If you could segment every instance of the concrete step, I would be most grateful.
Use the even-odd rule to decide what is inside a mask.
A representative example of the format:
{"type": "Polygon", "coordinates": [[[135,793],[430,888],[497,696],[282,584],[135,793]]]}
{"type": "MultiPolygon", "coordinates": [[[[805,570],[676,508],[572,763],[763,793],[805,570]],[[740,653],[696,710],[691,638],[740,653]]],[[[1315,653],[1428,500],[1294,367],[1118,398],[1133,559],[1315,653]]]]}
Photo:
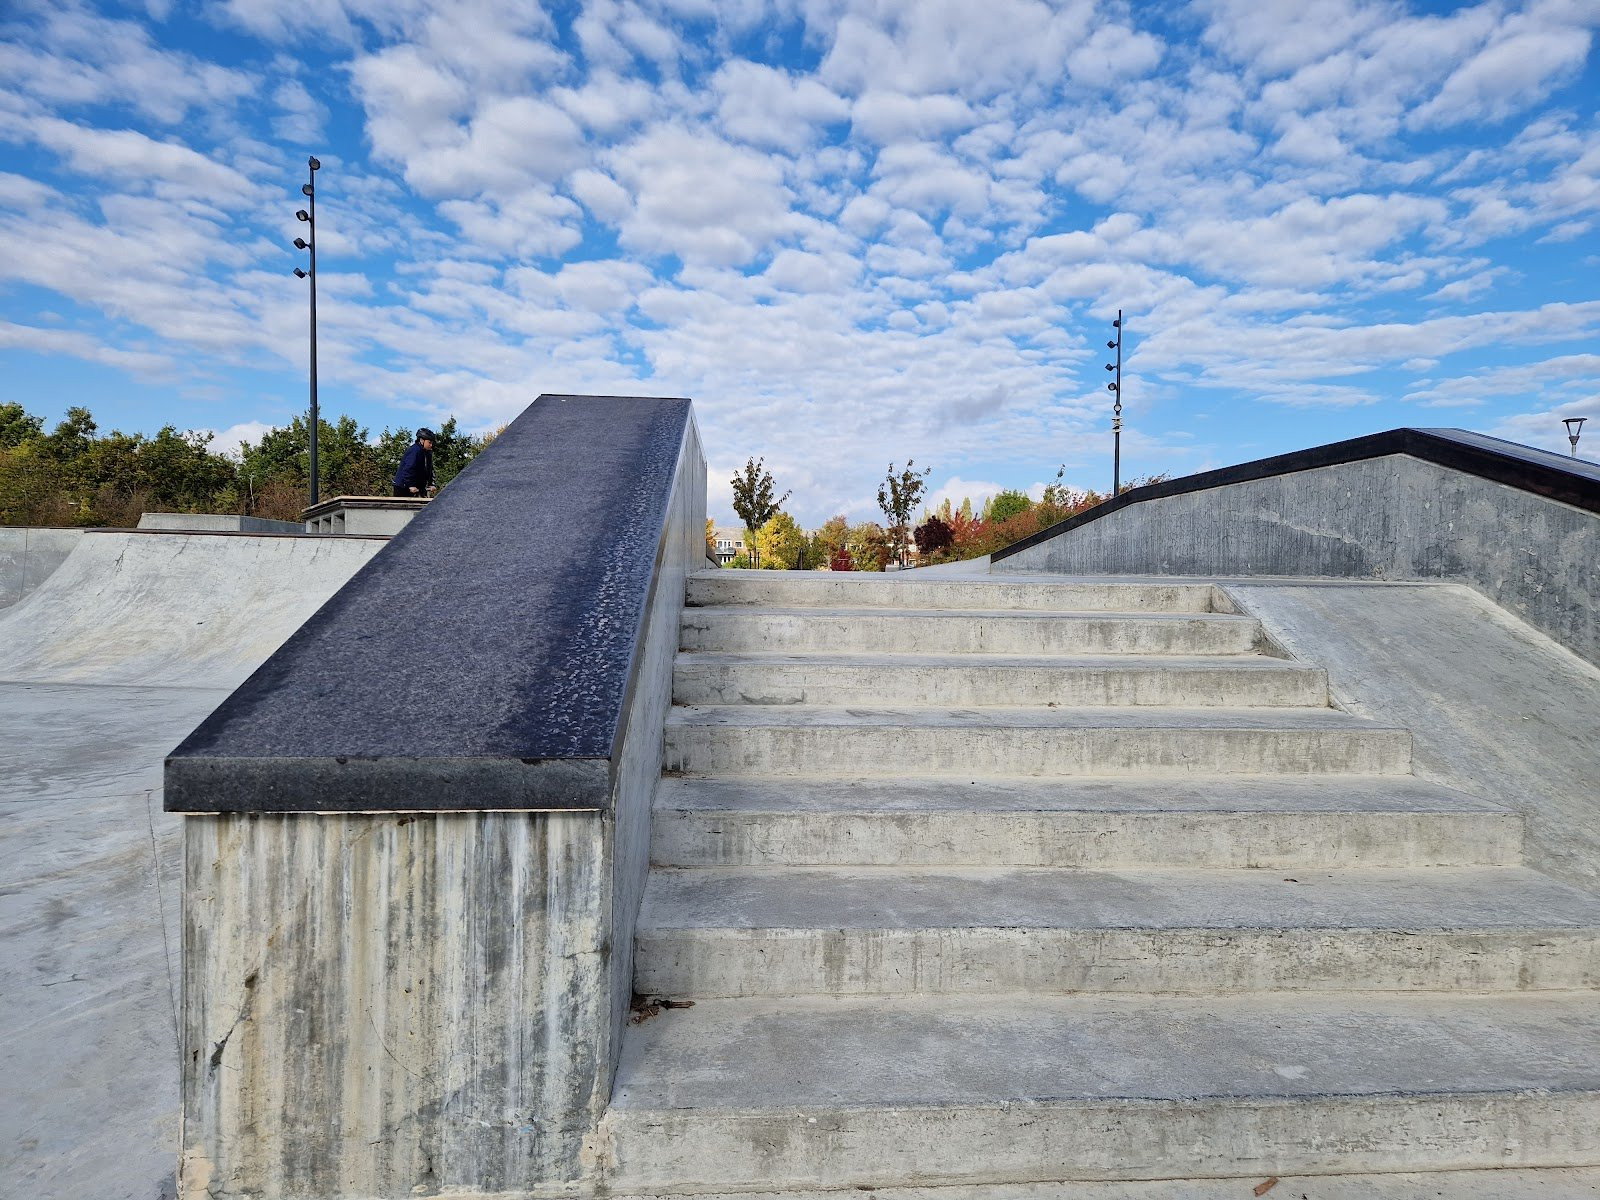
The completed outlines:
{"type": "Polygon", "coordinates": [[[683,650],[734,653],[855,653],[1071,655],[1092,654],[1177,655],[1213,654],[1238,655],[1255,652],[1263,634],[1254,617],[1207,613],[1110,613],[892,609],[731,606],[683,610],[680,645],[683,650]]]}
{"type": "Polygon", "coordinates": [[[1223,997],[931,997],[707,1001],[668,1011],[629,1029],[599,1148],[611,1191],[647,1194],[1081,1180],[1235,1177],[1354,1172],[1581,1166],[1600,1163],[1600,1007],[1592,993],[1504,996],[1350,994],[1223,997]]]}
{"type": "Polygon", "coordinates": [[[1058,992],[1226,993],[1247,991],[1374,990],[1518,991],[1600,987],[1600,899],[1525,868],[1327,871],[1096,871],[1047,869],[825,868],[652,871],[636,931],[635,988],[642,993],[687,997],[847,994],[1058,992]]]}
{"type": "Polygon", "coordinates": [[[1316,666],[1258,655],[1177,657],[1096,656],[908,655],[832,654],[812,655],[680,653],[674,671],[675,704],[927,705],[1098,706],[1328,706],[1326,673],[1316,666]]]}
{"type": "Polygon", "coordinates": [[[1121,584],[1090,581],[1070,583],[980,579],[940,580],[898,574],[722,570],[701,572],[689,578],[685,602],[691,606],[743,605],[864,608],[1151,612],[1209,612],[1226,603],[1212,584],[1121,584]]]}
{"type": "Polygon", "coordinates": [[[807,865],[1273,868],[1516,865],[1521,861],[1522,820],[1509,809],[1407,776],[1139,780],[988,778],[799,779],[665,778],[658,785],[652,827],[652,862],[666,868],[807,865]]]}
{"type": "Polygon", "coordinates": [[[1356,718],[1334,709],[1044,708],[935,709],[829,708],[736,705],[674,707],[667,718],[664,763],[668,773],[843,776],[958,776],[973,780],[989,775],[1038,776],[1053,775],[1142,776],[1305,774],[1404,774],[1410,771],[1411,742],[1409,732],[1356,718]]]}
{"type": "MultiPolygon", "coordinates": [[[[1485,1169],[1433,1172],[1396,1172],[1320,1175],[1305,1174],[1138,1181],[1055,1182],[913,1187],[872,1188],[870,1200],[1252,1200],[1261,1186],[1286,1200],[1568,1200],[1600,1200],[1600,1167],[1574,1168],[1485,1169]]],[[[700,1193],[702,1200],[842,1200],[838,1191],[807,1188],[801,1190],[700,1193]]],[[[612,1192],[609,1200],[660,1200],[660,1196],[612,1192]]]]}

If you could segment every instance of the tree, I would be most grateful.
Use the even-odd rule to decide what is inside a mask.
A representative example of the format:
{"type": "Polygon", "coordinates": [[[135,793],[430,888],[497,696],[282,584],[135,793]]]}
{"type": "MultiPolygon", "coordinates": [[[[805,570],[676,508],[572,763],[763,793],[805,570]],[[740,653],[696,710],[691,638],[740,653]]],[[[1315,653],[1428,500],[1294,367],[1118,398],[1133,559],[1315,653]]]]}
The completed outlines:
{"type": "Polygon", "coordinates": [[[1033,505],[1033,501],[1023,492],[1009,489],[1002,491],[993,497],[985,504],[982,519],[986,522],[1000,523],[1029,510],[1033,505]]]}
{"type": "Polygon", "coordinates": [[[39,439],[42,435],[42,418],[28,414],[19,403],[0,403],[0,449],[9,449],[39,439]]]}
{"type": "Polygon", "coordinates": [[[814,532],[810,540],[807,557],[807,567],[814,569],[820,568],[837,569],[832,564],[836,562],[840,553],[845,551],[849,530],[848,521],[840,514],[832,517],[814,532]]]}
{"type": "Polygon", "coordinates": [[[930,516],[926,522],[915,529],[913,534],[920,556],[929,557],[949,547],[954,542],[951,526],[937,516],[930,516]]]}
{"type": "Polygon", "coordinates": [[[759,565],[759,552],[755,547],[756,532],[771,519],[791,493],[787,492],[774,500],[775,484],[771,473],[764,468],[764,459],[747,459],[745,467],[730,480],[733,491],[733,507],[746,529],[746,545],[751,548],[753,559],[759,565]]]}
{"type": "Polygon", "coordinates": [[[848,549],[841,546],[828,561],[828,569],[832,571],[855,571],[854,561],[848,549]]]}
{"type": "Polygon", "coordinates": [[[714,528],[714,522],[713,518],[707,518],[705,524],[705,553],[707,558],[713,562],[717,562],[717,547],[714,528]]]}
{"type": "Polygon", "coordinates": [[[793,569],[799,566],[803,567],[807,538],[790,515],[779,511],[769,518],[757,533],[755,541],[756,560],[762,569],[793,569]]]}
{"type": "Polygon", "coordinates": [[[908,459],[904,468],[897,477],[892,461],[885,479],[878,489],[877,502],[889,522],[887,533],[893,544],[895,556],[904,564],[905,556],[905,544],[913,512],[915,512],[925,490],[925,482],[931,467],[919,473],[913,470],[914,460],[908,459]]]}
{"type": "Polygon", "coordinates": [[[891,557],[890,539],[882,527],[875,522],[864,522],[850,528],[847,539],[847,549],[857,571],[880,572],[884,570],[891,557]]]}

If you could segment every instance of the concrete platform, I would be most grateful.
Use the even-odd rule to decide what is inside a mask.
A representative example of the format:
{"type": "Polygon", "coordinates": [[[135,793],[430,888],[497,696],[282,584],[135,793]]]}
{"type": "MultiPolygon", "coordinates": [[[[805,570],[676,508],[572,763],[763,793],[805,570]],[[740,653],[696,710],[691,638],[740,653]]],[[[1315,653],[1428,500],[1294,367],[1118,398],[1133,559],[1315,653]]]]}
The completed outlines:
{"type": "Polygon", "coordinates": [[[1047,998],[937,997],[712,1001],[662,1013],[632,1030],[603,1132],[615,1191],[854,1188],[896,1184],[1258,1176],[1295,1173],[1582,1165],[1600,1155],[1600,1009],[1589,994],[1506,997],[1361,995],[1340,996],[1047,998]]]}
{"type": "Polygon", "coordinates": [[[1369,867],[1509,865],[1521,862],[1521,821],[1504,807],[1407,776],[1136,780],[1130,779],[946,778],[800,779],[666,778],[658,786],[652,830],[652,859],[664,867],[815,865],[1146,867],[1369,867]]]}

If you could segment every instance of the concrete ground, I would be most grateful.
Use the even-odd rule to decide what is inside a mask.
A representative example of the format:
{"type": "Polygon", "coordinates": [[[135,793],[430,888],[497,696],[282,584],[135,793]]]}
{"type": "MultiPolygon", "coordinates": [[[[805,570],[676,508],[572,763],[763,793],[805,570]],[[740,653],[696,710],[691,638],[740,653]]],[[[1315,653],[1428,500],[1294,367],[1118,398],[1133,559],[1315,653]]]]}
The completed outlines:
{"type": "Polygon", "coordinates": [[[193,534],[88,533],[46,580],[0,616],[0,831],[5,853],[0,859],[0,1196],[45,1200],[166,1200],[175,1195],[178,1121],[178,1029],[181,818],[161,811],[163,756],[384,543],[380,541],[193,534]]]}

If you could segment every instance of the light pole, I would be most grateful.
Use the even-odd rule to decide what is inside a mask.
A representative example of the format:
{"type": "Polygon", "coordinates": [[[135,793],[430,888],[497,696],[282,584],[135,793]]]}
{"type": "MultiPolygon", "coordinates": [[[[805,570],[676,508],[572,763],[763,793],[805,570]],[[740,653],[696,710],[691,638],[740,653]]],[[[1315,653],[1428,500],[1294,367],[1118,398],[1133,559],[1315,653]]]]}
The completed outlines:
{"type": "Polygon", "coordinates": [[[1581,429],[1587,418],[1583,417],[1563,419],[1571,449],[1571,457],[1577,458],[1577,448],[1581,434],[1581,429]]]}
{"type": "Polygon", "coordinates": [[[296,210],[296,218],[308,226],[309,240],[298,237],[293,241],[296,248],[309,251],[309,272],[296,266],[294,273],[299,278],[309,278],[309,382],[310,416],[309,437],[310,505],[315,506],[319,501],[318,450],[319,418],[317,366],[315,191],[314,185],[315,173],[322,166],[316,157],[308,157],[308,183],[302,186],[301,192],[308,198],[309,212],[305,209],[296,210]]]}
{"type": "Polygon", "coordinates": [[[1116,362],[1105,364],[1106,371],[1115,373],[1115,379],[1106,385],[1115,397],[1112,426],[1114,442],[1113,473],[1113,499],[1120,493],[1120,438],[1122,427],[1122,408],[1121,393],[1122,371],[1122,309],[1113,324],[1117,332],[1114,340],[1108,341],[1107,348],[1116,350],[1116,362]]]}

